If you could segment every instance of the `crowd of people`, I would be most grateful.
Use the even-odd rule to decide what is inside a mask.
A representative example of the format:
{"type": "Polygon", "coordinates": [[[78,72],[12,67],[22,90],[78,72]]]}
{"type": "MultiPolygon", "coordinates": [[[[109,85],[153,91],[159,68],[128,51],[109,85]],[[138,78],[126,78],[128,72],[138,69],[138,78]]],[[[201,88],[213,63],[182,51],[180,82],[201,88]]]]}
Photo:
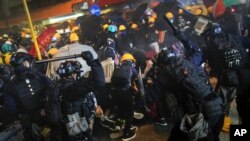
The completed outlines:
{"type": "Polygon", "coordinates": [[[144,125],[151,120],[158,126],[168,126],[169,122],[174,124],[168,140],[174,141],[183,140],[208,140],[219,141],[219,134],[223,127],[225,117],[228,117],[231,102],[236,99],[237,109],[243,125],[249,125],[249,120],[250,98],[248,94],[250,83],[250,63],[249,52],[250,38],[246,36],[233,35],[225,32],[220,24],[214,22],[210,23],[200,37],[190,35],[195,29],[191,27],[194,17],[203,15],[201,9],[196,10],[194,15],[190,15],[187,9],[178,9],[174,12],[169,10],[160,16],[152,6],[146,10],[136,21],[125,14],[110,15],[100,18],[100,24],[94,29],[88,29],[85,24],[76,25],[64,22],[54,35],[51,42],[42,54],[43,59],[53,58],[53,56],[60,52],[60,48],[70,44],[78,45],[85,44],[92,47],[98,55],[98,59],[91,51],[78,52],[91,69],[88,76],[82,76],[82,64],[75,60],[66,60],[60,64],[56,71],[59,78],[51,78],[45,75],[47,65],[36,64],[36,57],[29,54],[32,43],[29,33],[17,34],[4,35],[0,37],[1,56],[0,60],[1,112],[10,116],[1,117],[2,123],[1,128],[5,128],[14,120],[19,120],[22,126],[25,140],[30,141],[41,141],[45,140],[62,141],[93,141],[93,127],[96,122],[112,131],[111,138],[116,139],[121,137],[123,141],[127,141],[135,138],[138,127],[138,120],[142,120],[144,125]],[[114,68],[109,82],[105,80],[106,74],[101,62],[111,58],[114,68]],[[166,17],[167,22],[161,19],[166,17]],[[212,80],[216,80],[215,86],[212,80]]]}

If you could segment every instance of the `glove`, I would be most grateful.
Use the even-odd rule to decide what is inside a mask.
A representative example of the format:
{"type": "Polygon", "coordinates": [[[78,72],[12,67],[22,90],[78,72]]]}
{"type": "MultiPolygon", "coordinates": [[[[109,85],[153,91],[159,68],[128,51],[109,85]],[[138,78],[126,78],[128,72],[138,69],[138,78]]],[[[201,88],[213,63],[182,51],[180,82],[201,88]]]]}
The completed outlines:
{"type": "Polygon", "coordinates": [[[85,51],[81,53],[82,58],[86,61],[88,65],[91,64],[92,61],[93,63],[94,59],[94,58],[91,52],[89,51],[85,51]]]}

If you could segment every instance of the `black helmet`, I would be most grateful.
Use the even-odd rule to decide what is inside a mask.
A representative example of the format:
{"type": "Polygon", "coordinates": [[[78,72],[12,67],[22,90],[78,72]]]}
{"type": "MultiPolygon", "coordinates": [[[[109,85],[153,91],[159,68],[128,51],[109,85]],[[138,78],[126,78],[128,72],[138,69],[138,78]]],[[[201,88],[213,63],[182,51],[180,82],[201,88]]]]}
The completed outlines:
{"type": "Polygon", "coordinates": [[[214,38],[219,36],[223,36],[225,34],[222,29],[222,27],[218,24],[211,24],[213,25],[209,25],[205,31],[201,34],[201,36],[207,38],[205,37],[209,37],[213,39],[214,38]]]}
{"type": "Polygon", "coordinates": [[[157,60],[157,66],[159,66],[168,65],[171,61],[172,60],[176,58],[175,54],[171,52],[172,51],[166,48],[164,48],[158,53],[157,60]]]}
{"type": "Polygon", "coordinates": [[[2,64],[0,66],[0,80],[1,78],[4,82],[8,82],[14,73],[14,70],[10,65],[2,64]]]}
{"type": "Polygon", "coordinates": [[[22,52],[18,52],[12,55],[10,60],[10,64],[14,67],[15,71],[22,71],[33,70],[34,68],[35,63],[35,59],[29,54],[22,52]],[[25,68],[25,66],[23,64],[24,61],[28,61],[30,66],[28,67],[30,68],[25,68]]]}
{"type": "Polygon", "coordinates": [[[63,63],[61,63],[57,71],[57,72],[61,78],[64,77],[70,76],[74,73],[79,74],[83,71],[79,70],[83,67],[82,66],[78,61],[66,61],[63,63]]]}

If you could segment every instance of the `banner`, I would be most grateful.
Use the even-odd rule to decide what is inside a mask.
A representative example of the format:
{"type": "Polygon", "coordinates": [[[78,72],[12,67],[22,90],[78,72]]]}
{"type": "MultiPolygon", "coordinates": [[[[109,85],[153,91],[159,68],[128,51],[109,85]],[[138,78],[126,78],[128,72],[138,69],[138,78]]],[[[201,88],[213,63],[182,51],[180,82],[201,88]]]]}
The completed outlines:
{"type": "MultiPolygon", "coordinates": [[[[56,28],[54,27],[49,27],[38,36],[37,40],[39,47],[41,53],[43,53],[49,45],[51,42],[52,37],[53,37],[56,32],[56,28]]],[[[29,51],[29,55],[30,54],[35,57],[37,57],[37,53],[34,44],[29,51]]]]}

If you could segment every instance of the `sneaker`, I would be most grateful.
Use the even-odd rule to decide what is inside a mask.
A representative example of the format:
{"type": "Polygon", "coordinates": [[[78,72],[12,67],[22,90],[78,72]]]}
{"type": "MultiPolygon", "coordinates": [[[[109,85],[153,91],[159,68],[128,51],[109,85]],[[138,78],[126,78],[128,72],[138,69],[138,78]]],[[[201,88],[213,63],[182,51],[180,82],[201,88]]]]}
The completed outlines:
{"type": "Polygon", "coordinates": [[[155,124],[163,126],[167,126],[167,123],[165,118],[161,118],[157,121],[156,122],[155,124]]]}
{"type": "Polygon", "coordinates": [[[125,125],[125,120],[118,119],[115,124],[115,129],[118,131],[120,131],[124,129],[125,125]]]}
{"type": "Polygon", "coordinates": [[[137,132],[138,128],[137,126],[133,126],[133,124],[130,128],[131,131],[133,132],[137,132]]]}
{"type": "Polygon", "coordinates": [[[114,123],[115,125],[116,121],[112,118],[114,117],[111,117],[105,116],[105,120],[111,123],[114,123]]]}
{"type": "Polygon", "coordinates": [[[136,119],[138,119],[138,120],[143,118],[144,116],[144,114],[138,112],[134,112],[134,116],[132,116],[136,119]]]}
{"type": "Polygon", "coordinates": [[[115,128],[115,124],[107,121],[108,120],[103,120],[105,121],[100,121],[101,126],[102,126],[109,129],[109,130],[113,131],[117,130],[115,128]]]}
{"type": "Polygon", "coordinates": [[[124,134],[122,138],[122,141],[128,141],[136,137],[136,133],[135,132],[131,132],[131,133],[124,134]]]}
{"type": "MultiPolygon", "coordinates": [[[[124,132],[122,131],[118,131],[120,132],[115,132],[110,134],[110,138],[113,139],[117,139],[121,137],[122,137],[124,132]]],[[[130,130],[131,130],[132,133],[135,133],[138,129],[138,127],[136,126],[131,126],[130,130]]]]}

